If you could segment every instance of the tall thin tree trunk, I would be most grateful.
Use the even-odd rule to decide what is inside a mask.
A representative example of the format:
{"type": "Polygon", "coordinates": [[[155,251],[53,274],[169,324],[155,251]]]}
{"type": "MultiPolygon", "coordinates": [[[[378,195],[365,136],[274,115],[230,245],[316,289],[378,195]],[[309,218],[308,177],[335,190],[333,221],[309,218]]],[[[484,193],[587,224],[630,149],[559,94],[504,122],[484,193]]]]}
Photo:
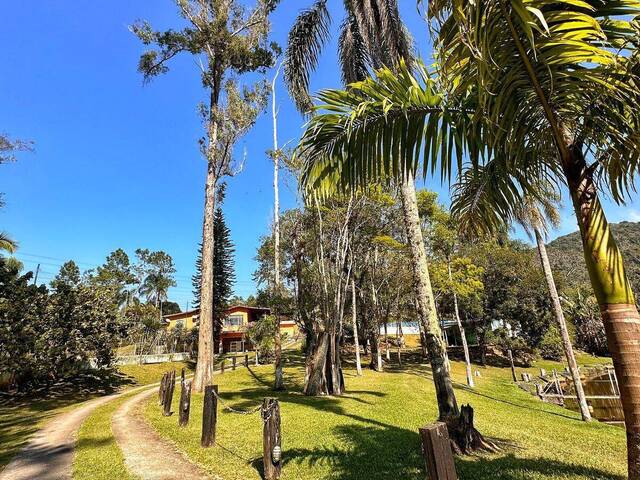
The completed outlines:
{"type": "Polygon", "coordinates": [[[543,238],[539,230],[535,227],[534,232],[538,250],[542,266],[552,302],[554,312],[560,332],[567,361],[574,385],[580,412],[584,421],[590,421],[591,417],[585,395],[580,375],[563,312],[547,253],[543,238]]]}
{"type": "MultiPolygon", "coordinates": [[[[461,337],[465,361],[467,382],[468,386],[472,388],[475,386],[473,376],[469,350],[465,330],[461,321],[459,313],[457,294],[453,291],[454,310],[456,321],[461,337]]],[[[447,259],[447,263],[449,280],[452,281],[452,272],[450,259],[447,259]]]]}
{"type": "Polygon", "coordinates": [[[354,342],[356,363],[356,367],[357,375],[360,376],[362,375],[361,361],[360,354],[360,348],[358,336],[357,313],[356,308],[357,304],[357,300],[355,280],[353,275],[351,280],[352,296],[352,319],[354,335],[354,342]]]}
{"type": "Polygon", "coordinates": [[[385,353],[387,361],[390,361],[389,338],[388,340],[388,321],[389,320],[385,319],[384,324],[385,348],[385,353]]]}
{"type": "Polygon", "coordinates": [[[436,313],[434,297],[429,276],[428,263],[421,229],[413,174],[409,173],[401,185],[401,197],[408,242],[410,247],[414,277],[414,286],[418,309],[418,315],[424,329],[426,343],[436,391],[440,420],[444,421],[458,416],[459,411],[450,375],[450,367],[436,313]]]}
{"type": "MultiPolygon", "coordinates": [[[[271,84],[273,131],[273,142],[274,148],[273,152],[274,172],[273,182],[274,194],[274,272],[274,280],[276,296],[278,302],[281,293],[280,274],[280,240],[279,217],[279,161],[280,153],[278,145],[277,126],[277,112],[275,87],[282,63],[277,69],[271,84]]],[[[274,390],[282,390],[284,386],[280,325],[279,312],[275,309],[276,325],[274,339],[275,365],[275,373],[274,390]]]]}
{"type": "Polygon", "coordinates": [[[628,459],[628,474],[630,480],[640,480],[640,319],[631,287],[626,274],[622,255],[614,239],[598,197],[597,188],[581,151],[575,146],[571,148],[569,157],[563,160],[563,167],[581,233],[585,259],[592,286],[600,307],[602,318],[607,336],[608,348],[613,360],[615,370],[619,383],[621,400],[625,417],[628,459]]]}
{"type": "Polygon", "coordinates": [[[214,221],[216,186],[217,179],[213,162],[209,162],[207,171],[203,228],[202,253],[202,269],[200,295],[199,333],[198,356],[193,385],[193,389],[198,392],[202,392],[206,386],[210,384],[213,376],[214,350],[213,336],[214,318],[213,306],[214,286],[213,276],[214,250],[214,221]]]}

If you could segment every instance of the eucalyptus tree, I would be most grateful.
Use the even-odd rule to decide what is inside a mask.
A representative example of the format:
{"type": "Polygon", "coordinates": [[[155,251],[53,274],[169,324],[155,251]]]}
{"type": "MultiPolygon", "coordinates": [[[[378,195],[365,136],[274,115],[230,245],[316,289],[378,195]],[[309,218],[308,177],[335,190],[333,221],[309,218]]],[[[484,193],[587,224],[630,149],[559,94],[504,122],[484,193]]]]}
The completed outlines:
{"type": "Polygon", "coordinates": [[[620,253],[599,200],[600,187],[609,189],[620,202],[632,187],[640,156],[639,127],[638,37],[635,20],[640,14],[640,7],[634,0],[570,2],[526,1],[487,0],[476,2],[430,1],[429,14],[435,38],[441,96],[435,95],[434,82],[424,68],[418,68],[418,78],[406,68],[380,70],[376,79],[356,85],[347,92],[328,92],[320,97],[331,109],[323,119],[312,119],[305,142],[324,150],[309,175],[312,184],[321,172],[328,180],[330,170],[341,169],[343,182],[362,182],[383,172],[398,177],[417,170],[419,158],[424,158],[423,172],[439,172],[447,178],[456,164],[462,168],[459,179],[461,185],[473,183],[485,193],[456,199],[452,208],[460,219],[481,219],[480,228],[494,227],[513,215],[513,209],[525,193],[536,193],[531,184],[549,176],[567,184],[580,229],[587,268],[600,307],[621,391],[627,433],[629,477],[640,479],[640,375],[636,374],[640,363],[640,318],[620,253]],[[396,152],[402,161],[386,156],[382,152],[396,152]],[[462,162],[465,150],[470,161],[462,162]]]}
{"type": "Polygon", "coordinates": [[[256,0],[255,7],[249,10],[238,0],[175,0],[181,16],[188,24],[181,30],[156,31],[146,22],[138,22],[130,28],[146,46],[154,46],[140,57],[139,68],[146,81],[168,71],[168,64],[176,55],[187,54],[193,57],[200,72],[202,84],[207,94],[207,102],[199,105],[206,135],[199,141],[201,153],[207,164],[206,174],[202,248],[202,272],[198,359],[193,385],[196,391],[202,391],[212,380],[214,351],[213,338],[214,320],[213,302],[214,288],[214,220],[216,188],[223,177],[234,174],[233,146],[252,126],[265,105],[268,88],[264,80],[241,86],[237,77],[252,72],[264,73],[273,63],[275,44],[268,45],[269,22],[268,16],[275,8],[278,0],[256,0]]]}
{"type": "MultiPolygon", "coordinates": [[[[348,83],[365,79],[371,68],[376,69],[386,66],[395,70],[401,63],[412,63],[412,40],[406,27],[401,21],[396,0],[349,0],[344,2],[345,15],[339,39],[339,60],[344,82],[348,83]]],[[[450,373],[450,366],[437,317],[418,212],[413,170],[403,169],[403,174],[398,177],[405,221],[407,242],[411,252],[417,310],[424,332],[432,370],[441,421],[456,418],[459,412],[450,373]]],[[[300,14],[289,34],[288,45],[285,55],[285,79],[290,93],[301,112],[310,113],[309,81],[311,72],[316,68],[321,51],[328,38],[330,18],[325,0],[318,0],[311,7],[300,14]]],[[[303,157],[315,162],[315,152],[310,149],[303,157]]],[[[315,194],[321,196],[327,191],[317,190],[315,194]]],[[[393,161],[398,162],[399,158],[394,156],[393,161]]],[[[302,152],[308,149],[303,145],[302,152]]],[[[436,96],[433,100],[435,108],[436,96]]]]}

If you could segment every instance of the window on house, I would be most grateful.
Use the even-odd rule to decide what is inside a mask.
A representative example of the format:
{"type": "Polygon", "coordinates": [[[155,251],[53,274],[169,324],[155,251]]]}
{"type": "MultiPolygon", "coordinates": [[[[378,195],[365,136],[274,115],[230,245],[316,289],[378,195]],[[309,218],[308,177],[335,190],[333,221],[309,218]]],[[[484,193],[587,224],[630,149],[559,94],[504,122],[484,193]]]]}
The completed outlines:
{"type": "Polygon", "coordinates": [[[225,326],[239,326],[243,324],[243,316],[241,315],[231,315],[225,319],[225,326]]]}
{"type": "Polygon", "coordinates": [[[230,342],[230,352],[233,353],[241,352],[242,350],[242,342],[240,341],[234,341],[230,342]]]}

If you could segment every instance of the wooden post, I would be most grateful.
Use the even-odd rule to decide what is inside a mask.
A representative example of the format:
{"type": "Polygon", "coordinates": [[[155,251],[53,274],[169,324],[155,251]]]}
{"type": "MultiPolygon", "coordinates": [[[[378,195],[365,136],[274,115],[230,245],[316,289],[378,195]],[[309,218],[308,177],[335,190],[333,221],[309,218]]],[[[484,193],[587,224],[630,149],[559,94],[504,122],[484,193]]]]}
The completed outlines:
{"type": "Polygon", "coordinates": [[[262,414],[263,424],[263,454],[264,480],[275,480],[280,478],[282,462],[282,442],[280,424],[280,409],[278,400],[274,398],[265,398],[263,402],[262,414]]]}
{"type": "Polygon", "coordinates": [[[447,426],[444,422],[438,422],[418,429],[422,442],[422,452],[424,457],[428,480],[456,480],[458,479],[455,467],[452,449],[448,433],[447,426]]]}
{"type": "Polygon", "coordinates": [[[164,408],[163,412],[163,416],[171,416],[172,412],[171,413],[172,401],[173,395],[175,387],[175,380],[176,372],[174,369],[173,372],[169,373],[167,380],[167,384],[165,392],[163,404],[164,408]]]}
{"type": "Polygon", "coordinates": [[[225,360],[223,359],[221,363],[220,369],[220,373],[223,374],[224,374],[225,368],[225,360]]]}
{"type": "Polygon", "coordinates": [[[181,393],[179,407],[179,426],[183,427],[187,425],[189,421],[190,410],[191,388],[191,381],[187,382],[183,378],[181,385],[181,393]]]}
{"type": "Polygon", "coordinates": [[[202,432],[201,443],[201,447],[209,447],[215,445],[217,416],[217,401],[218,385],[210,385],[205,387],[205,392],[203,410],[202,432]]]}
{"type": "Polygon", "coordinates": [[[259,366],[259,356],[257,348],[255,351],[255,366],[259,366]]]}
{"type": "Polygon", "coordinates": [[[249,363],[249,358],[248,354],[245,354],[244,361],[244,366],[247,367],[248,367],[249,363]]]}
{"type": "Polygon", "coordinates": [[[541,368],[540,369],[540,377],[545,378],[547,377],[547,373],[545,369],[541,368]]]}
{"type": "Polygon", "coordinates": [[[544,398],[543,390],[542,386],[538,383],[535,384],[536,389],[536,393],[539,398],[542,399],[544,398]]]}
{"type": "Polygon", "coordinates": [[[158,394],[158,404],[162,406],[164,401],[164,396],[165,392],[166,382],[168,372],[165,372],[160,383],[158,394]]]}
{"type": "Polygon", "coordinates": [[[232,370],[234,371],[236,370],[237,358],[235,355],[233,358],[232,356],[232,370]]]}
{"type": "Polygon", "coordinates": [[[514,382],[517,382],[517,380],[515,368],[512,351],[513,350],[509,349],[508,352],[511,368],[512,378],[514,382]]]}

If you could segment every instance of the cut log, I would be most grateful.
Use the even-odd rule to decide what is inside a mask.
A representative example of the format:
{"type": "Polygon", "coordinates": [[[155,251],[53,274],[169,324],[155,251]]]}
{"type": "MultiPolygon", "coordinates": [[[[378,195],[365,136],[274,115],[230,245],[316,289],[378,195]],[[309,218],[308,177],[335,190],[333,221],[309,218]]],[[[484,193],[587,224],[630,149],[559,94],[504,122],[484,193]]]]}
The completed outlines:
{"type": "Polygon", "coordinates": [[[184,369],[183,372],[183,378],[181,384],[181,392],[179,408],[179,426],[183,427],[187,425],[189,421],[190,410],[191,388],[191,381],[187,382],[184,379],[184,369]]]}
{"type": "Polygon", "coordinates": [[[282,463],[282,445],[281,430],[280,409],[278,400],[274,398],[265,398],[263,402],[262,413],[263,425],[263,456],[264,480],[275,480],[280,478],[282,463]]]}
{"type": "Polygon", "coordinates": [[[428,480],[458,480],[457,476],[451,444],[448,432],[447,424],[443,422],[438,422],[419,429],[420,436],[422,441],[422,449],[428,480]]]}
{"type": "Polygon", "coordinates": [[[217,401],[218,385],[210,385],[205,387],[203,410],[201,445],[203,447],[209,447],[215,445],[216,435],[217,411],[217,401]]]}
{"type": "Polygon", "coordinates": [[[168,374],[163,402],[163,416],[172,416],[171,406],[172,408],[172,402],[175,386],[175,381],[176,371],[174,370],[168,374]]]}

